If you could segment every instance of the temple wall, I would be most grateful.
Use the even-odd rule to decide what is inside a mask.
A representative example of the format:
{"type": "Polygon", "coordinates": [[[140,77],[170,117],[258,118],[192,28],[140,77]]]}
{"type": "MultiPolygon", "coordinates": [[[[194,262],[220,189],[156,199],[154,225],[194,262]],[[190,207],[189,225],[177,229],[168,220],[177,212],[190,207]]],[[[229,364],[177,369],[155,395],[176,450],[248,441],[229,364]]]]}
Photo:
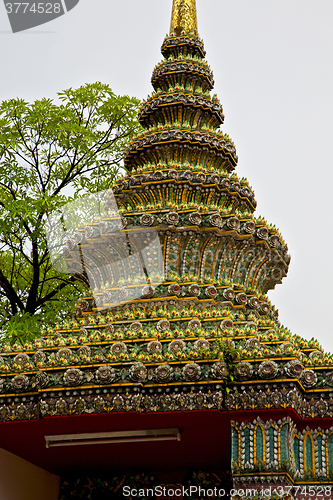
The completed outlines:
{"type": "Polygon", "coordinates": [[[59,494],[59,488],[60,478],[7,451],[0,449],[0,498],[4,500],[58,500],[59,494]]]}
{"type": "MultiPolygon", "coordinates": [[[[307,428],[299,430],[293,421],[288,417],[278,421],[270,420],[265,422],[258,418],[252,422],[232,422],[232,466],[234,485],[245,483],[252,484],[257,483],[266,486],[273,485],[282,487],[299,485],[299,494],[301,494],[301,487],[308,488],[310,484],[319,487],[327,494],[332,495],[333,491],[333,427],[324,430],[319,427],[314,429],[307,428]]],[[[296,493],[295,498],[300,498],[296,493]]]]}

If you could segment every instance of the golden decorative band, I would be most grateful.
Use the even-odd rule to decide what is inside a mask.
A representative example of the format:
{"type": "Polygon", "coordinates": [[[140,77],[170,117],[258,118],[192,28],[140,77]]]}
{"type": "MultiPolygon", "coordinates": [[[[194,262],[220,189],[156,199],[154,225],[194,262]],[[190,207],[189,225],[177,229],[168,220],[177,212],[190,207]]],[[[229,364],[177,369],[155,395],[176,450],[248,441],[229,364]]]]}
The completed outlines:
{"type": "Polygon", "coordinates": [[[182,30],[184,30],[189,33],[189,32],[193,32],[198,35],[197,21],[196,4],[196,0],[173,0],[173,5],[171,23],[170,32],[174,32],[176,35],[180,35],[182,30]]]}

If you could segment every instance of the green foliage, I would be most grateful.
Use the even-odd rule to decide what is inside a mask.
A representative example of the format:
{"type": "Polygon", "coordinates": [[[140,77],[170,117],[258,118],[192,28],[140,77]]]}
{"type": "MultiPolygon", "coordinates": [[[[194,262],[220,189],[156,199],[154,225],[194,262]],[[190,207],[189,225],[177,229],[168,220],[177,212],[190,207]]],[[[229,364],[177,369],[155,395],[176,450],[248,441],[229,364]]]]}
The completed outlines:
{"type": "Polygon", "coordinates": [[[82,195],[108,189],[118,174],[125,147],[129,140],[141,130],[136,118],[139,101],[127,96],[116,96],[108,85],[94,83],[59,93],[60,104],[56,104],[50,99],[40,99],[31,104],[21,99],[8,100],[0,103],[0,331],[13,331],[8,322],[12,316],[37,315],[41,324],[55,316],[59,321],[63,317],[65,308],[72,307],[82,287],[76,279],[87,286],[86,276],[61,274],[52,269],[43,226],[48,215],[66,203],[82,195]]]}
{"type": "Polygon", "coordinates": [[[6,339],[12,345],[16,343],[23,346],[25,342],[31,341],[36,338],[40,335],[40,326],[37,318],[27,313],[17,314],[11,317],[7,324],[6,339]]]}
{"type": "Polygon", "coordinates": [[[223,353],[223,357],[227,367],[228,371],[228,376],[226,382],[226,392],[229,393],[230,389],[227,384],[230,382],[233,382],[234,378],[235,362],[239,359],[240,355],[239,349],[235,348],[233,342],[228,339],[224,339],[220,338],[222,339],[217,339],[216,343],[219,351],[223,353]]]}
{"type": "MultiPolygon", "coordinates": [[[[235,362],[239,359],[240,355],[240,350],[235,347],[233,341],[225,338],[217,338],[215,341],[216,348],[214,350],[214,354],[224,361],[227,367],[228,374],[224,380],[226,393],[230,393],[230,387],[227,385],[234,380],[235,362]]],[[[200,356],[205,357],[211,350],[202,347],[199,351],[200,356]]]]}

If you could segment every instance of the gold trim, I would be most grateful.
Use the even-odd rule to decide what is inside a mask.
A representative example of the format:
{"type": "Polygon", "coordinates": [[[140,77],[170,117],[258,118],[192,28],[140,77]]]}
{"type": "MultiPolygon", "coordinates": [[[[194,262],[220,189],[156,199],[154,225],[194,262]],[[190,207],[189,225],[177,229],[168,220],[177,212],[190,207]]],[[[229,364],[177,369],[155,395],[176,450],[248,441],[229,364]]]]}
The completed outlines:
{"type": "Polygon", "coordinates": [[[174,32],[178,37],[184,29],[188,33],[192,32],[196,35],[198,34],[196,4],[196,0],[173,0],[172,14],[171,18],[170,33],[174,32]]]}

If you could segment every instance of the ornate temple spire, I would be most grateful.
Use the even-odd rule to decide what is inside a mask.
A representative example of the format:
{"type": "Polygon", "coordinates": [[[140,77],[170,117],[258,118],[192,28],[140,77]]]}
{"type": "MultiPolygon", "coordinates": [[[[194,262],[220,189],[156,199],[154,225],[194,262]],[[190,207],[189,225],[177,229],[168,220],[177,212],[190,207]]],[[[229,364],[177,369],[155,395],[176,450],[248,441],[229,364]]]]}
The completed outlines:
{"type": "Polygon", "coordinates": [[[178,37],[184,29],[188,33],[192,32],[196,35],[198,34],[196,4],[196,0],[173,0],[172,18],[171,19],[170,33],[174,32],[178,37]]]}

